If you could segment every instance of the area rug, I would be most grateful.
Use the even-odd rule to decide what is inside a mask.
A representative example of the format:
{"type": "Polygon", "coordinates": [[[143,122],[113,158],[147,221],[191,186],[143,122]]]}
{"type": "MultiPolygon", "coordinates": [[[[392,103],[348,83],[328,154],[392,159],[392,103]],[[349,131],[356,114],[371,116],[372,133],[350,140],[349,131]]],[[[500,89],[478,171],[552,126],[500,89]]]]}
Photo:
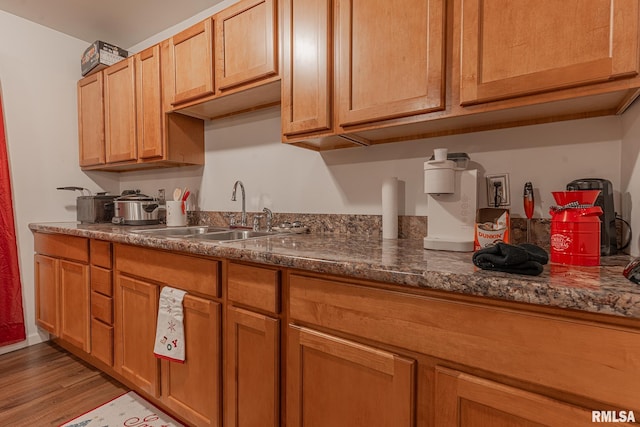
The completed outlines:
{"type": "Polygon", "coordinates": [[[168,415],[134,392],[129,392],[104,404],[95,409],[80,416],[62,425],[61,427],[105,427],[128,426],[165,427],[184,427],[184,425],[178,422],[168,415]]]}

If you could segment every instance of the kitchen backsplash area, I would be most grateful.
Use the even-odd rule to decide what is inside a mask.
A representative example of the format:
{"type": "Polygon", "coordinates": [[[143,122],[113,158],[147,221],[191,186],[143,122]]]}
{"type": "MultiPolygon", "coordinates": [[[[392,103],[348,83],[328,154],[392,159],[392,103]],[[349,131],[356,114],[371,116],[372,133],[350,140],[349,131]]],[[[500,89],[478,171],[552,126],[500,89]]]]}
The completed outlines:
{"type": "MultiPolygon", "coordinates": [[[[311,232],[316,233],[361,234],[372,236],[380,236],[382,227],[382,215],[328,214],[290,213],[274,213],[272,223],[275,228],[286,222],[291,223],[298,221],[311,232]]],[[[428,218],[424,216],[399,215],[398,220],[398,237],[402,239],[421,239],[426,236],[428,218]]],[[[228,215],[232,213],[238,217],[237,212],[211,211],[188,211],[189,225],[203,225],[225,227],[229,225],[228,215]]],[[[532,219],[531,242],[548,250],[549,249],[550,219],[532,219]]],[[[511,218],[511,242],[516,244],[526,242],[527,221],[522,218],[511,218]]],[[[248,224],[252,224],[255,215],[263,215],[263,212],[247,212],[248,224]]],[[[266,224],[262,218],[261,223],[262,227],[266,224]]]]}

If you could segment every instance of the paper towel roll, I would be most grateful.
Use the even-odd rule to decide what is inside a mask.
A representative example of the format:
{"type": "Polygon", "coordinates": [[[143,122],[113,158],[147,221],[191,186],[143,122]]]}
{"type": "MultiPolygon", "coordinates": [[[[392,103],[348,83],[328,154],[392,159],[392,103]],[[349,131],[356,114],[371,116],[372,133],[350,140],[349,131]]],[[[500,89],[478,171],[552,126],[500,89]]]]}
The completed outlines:
{"type": "Polygon", "coordinates": [[[386,239],[398,239],[398,179],[394,177],[384,179],[382,187],[382,237],[386,239]]]}

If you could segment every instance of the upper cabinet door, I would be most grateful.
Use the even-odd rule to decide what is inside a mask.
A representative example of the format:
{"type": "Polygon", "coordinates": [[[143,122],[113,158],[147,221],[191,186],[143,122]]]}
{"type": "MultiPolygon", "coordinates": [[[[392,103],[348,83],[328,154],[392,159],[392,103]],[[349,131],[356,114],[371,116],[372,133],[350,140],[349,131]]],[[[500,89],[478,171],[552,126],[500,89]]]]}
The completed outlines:
{"type": "Polygon", "coordinates": [[[282,132],[286,135],[332,130],[331,114],[333,98],[332,93],[333,57],[333,41],[332,0],[283,0],[283,59],[282,82],[282,132]]]}
{"type": "Polygon", "coordinates": [[[636,75],[638,71],[638,2],[631,0],[563,0],[522,0],[518,1],[500,0],[485,1],[479,0],[465,0],[462,4],[461,84],[460,105],[468,105],[601,82],[617,78],[636,75]]]}
{"type": "Polygon", "coordinates": [[[436,111],[444,108],[444,23],[445,19],[444,0],[337,0],[337,76],[339,100],[338,117],[340,126],[354,125],[436,111]]]}
{"type": "Polygon", "coordinates": [[[175,105],[213,94],[214,90],[212,19],[207,19],[177,34],[170,39],[170,48],[172,52],[172,77],[175,81],[172,105],[175,105]]]}
{"type": "Polygon", "coordinates": [[[277,4],[276,0],[245,0],[227,8],[215,16],[216,36],[216,84],[219,92],[238,86],[251,83],[278,74],[278,57],[277,4]]]}
{"type": "Polygon", "coordinates": [[[161,75],[160,46],[156,45],[143,51],[136,55],[136,85],[138,141],[138,158],[143,159],[162,157],[164,152],[163,133],[163,117],[161,93],[161,75]]]}
{"type": "Polygon", "coordinates": [[[103,73],[99,72],[82,79],[78,83],[78,114],[79,136],[79,163],[81,167],[105,164],[105,135],[103,101],[103,73]]]}
{"type": "Polygon", "coordinates": [[[106,163],[112,163],[136,160],[136,112],[134,56],[108,67],[104,70],[106,150],[106,163]]]}

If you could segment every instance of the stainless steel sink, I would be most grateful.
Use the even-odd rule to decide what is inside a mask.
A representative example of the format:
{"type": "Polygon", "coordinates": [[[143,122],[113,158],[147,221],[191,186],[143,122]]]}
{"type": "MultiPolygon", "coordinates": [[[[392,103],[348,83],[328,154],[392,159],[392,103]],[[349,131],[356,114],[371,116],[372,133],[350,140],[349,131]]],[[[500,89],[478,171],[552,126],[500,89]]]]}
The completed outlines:
{"type": "Polygon", "coordinates": [[[241,240],[260,237],[272,236],[277,235],[282,233],[266,232],[247,230],[242,230],[236,229],[222,232],[215,232],[207,233],[199,235],[194,235],[193,238],[199,240],[227,241],[241,240]]]}
{"type": "Polygon", "coordinates": [[[167,238],[174,237],[178,238],[191,237],[207,233],[228,231],[229,229],[220,227],[200,226],[190,226],[186,227],[178,227],[148,228],[144,229],[130,230],[131,233],[146,235],[152,237],[165,237],[167,238]]]}
{"type": "Polygon", "coordinates": [[[131,230],[129,231],[132,233],[158,238],[189,239],[216,241],[222,242],[240,240],[277,235],[282,233],[267,232],[265,231],[256,231],[244,229],[232,229],[220,227],[200,226],[191,226],[187,227],[174,227],[150,228],[131,230]]]}

